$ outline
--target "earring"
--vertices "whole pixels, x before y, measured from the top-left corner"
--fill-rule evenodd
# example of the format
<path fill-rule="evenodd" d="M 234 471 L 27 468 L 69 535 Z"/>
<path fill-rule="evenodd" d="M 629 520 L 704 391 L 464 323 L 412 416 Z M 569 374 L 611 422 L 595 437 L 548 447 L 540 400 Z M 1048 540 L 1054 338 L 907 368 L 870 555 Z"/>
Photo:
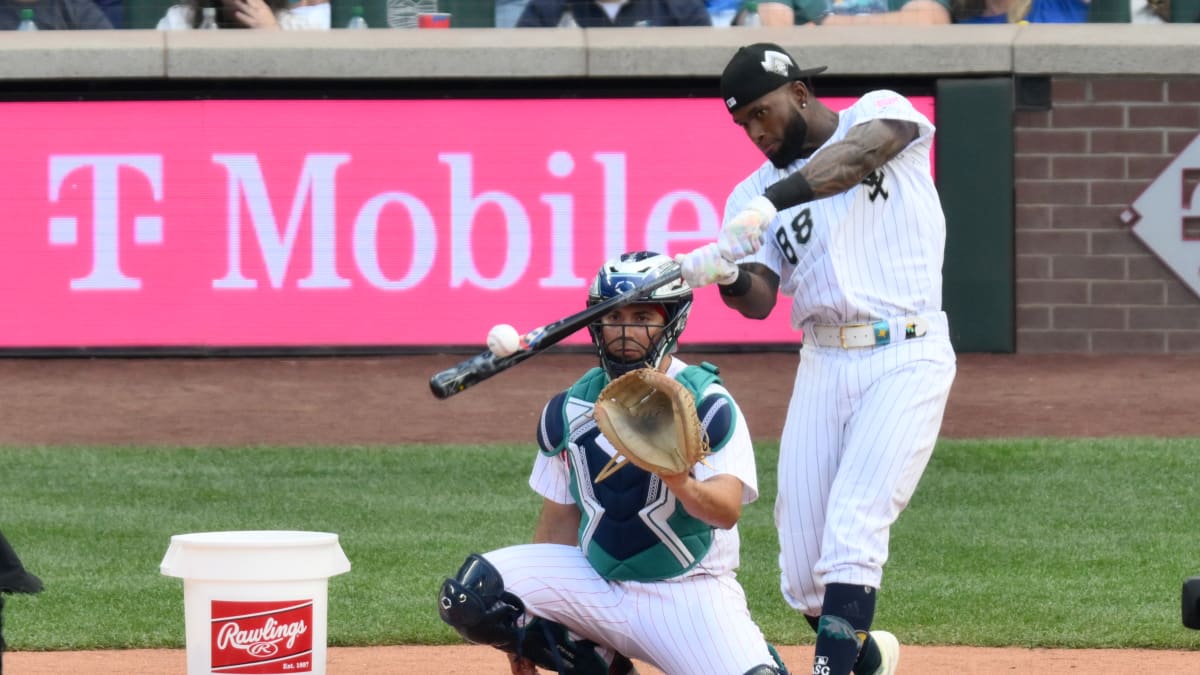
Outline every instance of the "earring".
<path fill-rule="evenodd" d="M 802 101 L 801 108 L 805 108 L 807 107 L 807 103 Z"/>

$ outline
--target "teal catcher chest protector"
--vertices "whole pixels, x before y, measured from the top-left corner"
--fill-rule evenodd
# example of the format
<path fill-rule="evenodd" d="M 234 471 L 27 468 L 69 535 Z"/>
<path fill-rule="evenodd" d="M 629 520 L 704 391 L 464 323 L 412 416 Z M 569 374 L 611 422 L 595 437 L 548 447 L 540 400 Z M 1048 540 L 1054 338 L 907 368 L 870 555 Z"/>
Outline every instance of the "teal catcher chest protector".
<path fill-rule="evenodd" d="M 569 389 L 563 404 L 564 437 L 547 455 L 565 454 L 570 468 L 571 492 L 581 512 L 579 543 L 590 563 L 607 580 L 653 581 L 677 577 L 695 566 L 712 546 L 713 527 L 687 513 L 657 477 L 630 464 L 597 485 L 594 478 L 610 458 L 608 445 L 600 446 L 601 434 L 590 414 L 600 393 L 610 380 L 601 367 L 589 371 Z M 699 403 L 701 393 L 711 384 L 720 382 L 715 365 L 705 363 L 684 368 L 675 378 L 690 391 Z"/>

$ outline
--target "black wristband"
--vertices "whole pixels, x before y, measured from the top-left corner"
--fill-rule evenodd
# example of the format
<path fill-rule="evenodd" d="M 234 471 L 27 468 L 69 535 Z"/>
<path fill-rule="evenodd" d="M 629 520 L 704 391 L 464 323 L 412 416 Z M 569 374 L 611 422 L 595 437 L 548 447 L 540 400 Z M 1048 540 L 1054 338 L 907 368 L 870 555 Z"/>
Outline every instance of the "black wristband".
<path fill-rule="evenodd" d="M 726 285 L 718 284 L 719 293 L 723 296 L 728 297 L 740 297 L 749 293 L 752 286 L 752 281 L 749 274 L 743 271 L 739 270 L 739 274 L 733 282 Z"/>
<path fill-rule="evenodd" d="M 795 173 L 790 176 L 773 184 L 765 190 L 764 195 L 779 211 L 804 203 L 811 201 L 816 197 L 811 186 L 804 176 L 799 173 Z"/>

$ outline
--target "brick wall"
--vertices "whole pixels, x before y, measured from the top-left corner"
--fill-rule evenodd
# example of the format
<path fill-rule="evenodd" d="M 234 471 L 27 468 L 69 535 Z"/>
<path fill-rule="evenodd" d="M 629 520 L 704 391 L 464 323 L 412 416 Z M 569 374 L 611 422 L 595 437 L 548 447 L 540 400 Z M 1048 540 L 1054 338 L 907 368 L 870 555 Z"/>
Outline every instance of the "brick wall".
<path fill-rule="evenodd" d="M 1200 352 L 1200 298 L 1135 237 L 1119 216 L 1200 132 L 1200 78 L 1062 78 L 1053 80 L 1051 110 L 1015 113 L 1015 174 L 1017 351 L 1023 353 L 1072 352 Z"/>

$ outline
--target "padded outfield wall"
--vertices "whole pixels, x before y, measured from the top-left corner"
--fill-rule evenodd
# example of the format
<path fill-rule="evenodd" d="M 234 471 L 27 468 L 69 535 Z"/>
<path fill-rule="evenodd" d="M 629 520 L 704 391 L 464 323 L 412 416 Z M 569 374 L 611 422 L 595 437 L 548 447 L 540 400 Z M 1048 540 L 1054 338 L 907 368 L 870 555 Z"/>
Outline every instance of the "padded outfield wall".
<path fill-rule="evenodd" d="M 937 122 L 936 173 L 948 220 L 945 298 L 960 351 L 1184 352 L 1200 350 L 1200 68 L 1200 26 L 1059 25 L 784 29 L 498 30 L 166 33 L 139 31 L 12 34 L 0 47 L 0 108 L 8 132 L 0 144 L 9 202 L 0 286 L 8 310 L 0 320 L 0 350 L 12 354 L 478 350 L 488 326 L 502 320 L 527 328 L 576 310 L 585 280 L 606 255 L 632 247 L 684 251 L 716 234 L 728 189 L 761 161 L 716 102 L 716 76 L 737 45 L 761 39 L 781 43 L 805 65 L 828 64 L 816 93 L 839 107 L 869 89 L 888 87 L 912 97 Z M 763 324 L 726 319 L 714 298 L 703 293 L 690 344 L 717 349 L 792 349 L 795 341 L 782 314 Z"/>

